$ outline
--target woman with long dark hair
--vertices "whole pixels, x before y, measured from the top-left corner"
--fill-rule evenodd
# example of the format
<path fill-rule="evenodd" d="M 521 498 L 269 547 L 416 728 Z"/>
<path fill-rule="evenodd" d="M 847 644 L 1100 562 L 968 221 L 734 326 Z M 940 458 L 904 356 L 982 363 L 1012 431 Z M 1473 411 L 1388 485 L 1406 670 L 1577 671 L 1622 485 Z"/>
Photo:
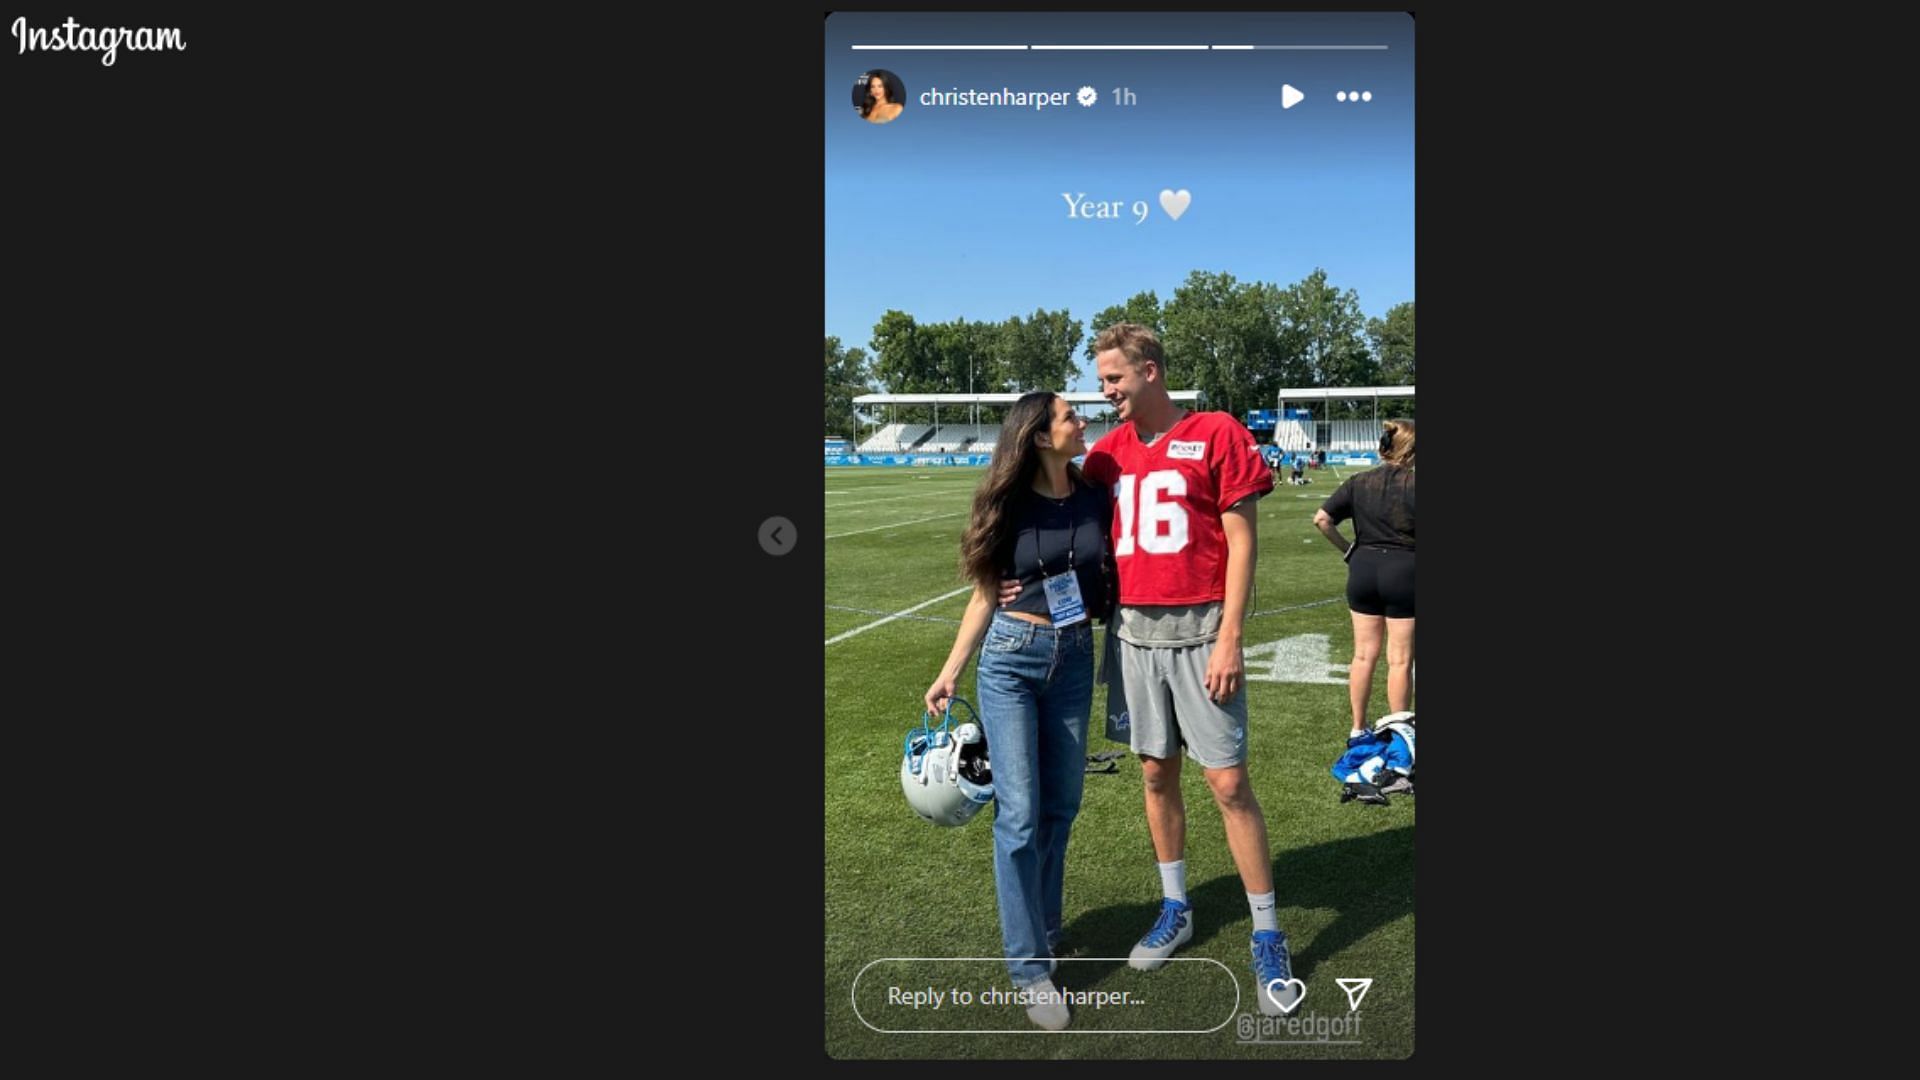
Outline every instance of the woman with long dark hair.
<path fill-rule="evenodd" d="M 875 70 L 867 74 L 865 92 L 861 97 L 859 108 L 861 117 L 871 123 L 886 123 L 898 117 L 904 109 L 904 87 L 899 78 L 889 71 Z"/>
<path fill-rule="evenodd" d="M 1094 671 L 1092 619 L 1108 617 L 1111 601 L 1108 552 L 1111 509 L 1106 491 L 1086 480 L 1071 459 L 1086 452 L 1085 422 L 1060 395 L 1038 391 L 1019 398 L 1003 425 L 988 472 L 976 492 L 961 551 L 961 568 L 975 588 L 948 659 L 925 695 L 926 708 L 937 715 L 945 708 L 968 661 L 980 647 L 976 701 L 987 739 L 994 789 L 994 863 L 997 898 L 1008 970 L 1015 987 L 1032 992 L 1027 1014 L 1036 1025 L 1049 1030 L 1065 1029 L 1071 1017 L 1050 978 L 1062 924 L 1064 861 L 1072 824 L 1081 802 Z M 1013 604 L 995 607 L 1000 579 L 1015 578 L 1024 586 Z"/>
<path fill-rule="evenodd" d="M 1412 420 L 1386 421 L 1379 447 L 1383 465 L 1347 478 L 1315 514 L 1314 525 L 1347 556 L 1349 568 L 1347 592 L 1355 643 L 1349 678 L 1352 725 L 1349 740 L 1372 730 L 1365 715 L 1384 634 L 1387 650 L 1389 712 L 1411 711 L 1415 630 L 1415 425 Z M 1349 544 L 1338 530 L 1338 524 L 1350 517 L 1354 522 L 1355 539 Z"/>

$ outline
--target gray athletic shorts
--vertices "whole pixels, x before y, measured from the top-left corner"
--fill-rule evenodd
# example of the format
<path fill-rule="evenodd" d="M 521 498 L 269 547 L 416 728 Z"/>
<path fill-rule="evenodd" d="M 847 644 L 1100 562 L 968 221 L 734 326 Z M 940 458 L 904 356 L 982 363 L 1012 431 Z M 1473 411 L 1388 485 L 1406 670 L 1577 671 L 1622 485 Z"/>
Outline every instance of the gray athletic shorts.
<path fill-rule="evenodd" d="M 1169 647 L 1141 647 L 1115 639 L 1121 679 L 1109 682 L 1109 711 L 1116 719 L 1125 717 L 1130 748 L 1135 754 L 1160 758 L 1175 757 L 1183 740 L 1190 758 L 1205 768 L 1225 768 L 1246 762 L 1247 704 L 1245 680 L 1223 706 L 1208 699 L 1205 689 L 1206 667 L 1215 643 Z"/>

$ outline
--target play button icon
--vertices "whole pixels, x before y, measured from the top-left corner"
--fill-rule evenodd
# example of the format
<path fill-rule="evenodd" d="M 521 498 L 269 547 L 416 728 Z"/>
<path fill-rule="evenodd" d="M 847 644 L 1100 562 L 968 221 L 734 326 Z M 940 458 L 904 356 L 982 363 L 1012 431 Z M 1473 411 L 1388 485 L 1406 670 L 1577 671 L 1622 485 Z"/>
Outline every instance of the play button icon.
<path fill-rule="evenodd" d="M 1283 109 L 1289 109 L 1304 99 L 1304 94 L 1290 85 L 1283 83 L 1282 92 L 1282 101 Z"/>

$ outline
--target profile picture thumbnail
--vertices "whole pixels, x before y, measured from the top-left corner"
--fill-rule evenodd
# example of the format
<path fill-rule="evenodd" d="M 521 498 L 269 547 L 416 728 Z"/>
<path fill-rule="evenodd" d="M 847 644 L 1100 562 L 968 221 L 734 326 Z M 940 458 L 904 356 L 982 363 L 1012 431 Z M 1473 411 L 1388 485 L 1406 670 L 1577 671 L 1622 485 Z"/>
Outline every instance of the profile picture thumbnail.
<path fill-rule="evenodd" d="M 852 89 L 852 102 L 860 117 L 870 123 L 883 124 L 895 119 L 903 112 L 906 93 L 904 85 L 897 75 L 884 69 L 874 69 L 860 74 Z"/>

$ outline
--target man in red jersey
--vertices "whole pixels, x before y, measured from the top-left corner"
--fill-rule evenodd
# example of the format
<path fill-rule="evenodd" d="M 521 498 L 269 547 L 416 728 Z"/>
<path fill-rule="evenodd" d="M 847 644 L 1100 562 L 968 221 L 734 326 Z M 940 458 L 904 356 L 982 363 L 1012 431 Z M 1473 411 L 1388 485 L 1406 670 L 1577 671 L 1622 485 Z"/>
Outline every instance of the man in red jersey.
<path fill-rule="evenodd" d="M 1252 952 L 1256 997 L 1266 1015 L 1280 1015 L 1296 1005 L 1305 988 L 1292 980 L 1286 936 L 1278 927 L 1266 826 L 1246 767 L 1247 699 L 1241 636 L 1255 572 L 1258 498 L 1272 491 L 1273 480 L 1249 431 L 1228 413 L 1188 411 L 1170 399 L 1161 344 L 1149 327 L 1123 322 L 1106 328 L 1094 343 L 1100 388 L 1122 423 L 1090 449 L 1083 472 L 1114 491 L 1113 543 L 1120 588 L 1119 606 L 1107 632 L 1117 639 L 1119 677 L 1109 689 L 1123 689 L 1132 749 L 1142 760 L 1148 822 L 1165 894 L 1157 923 L 1131 951 L 1131 968 L 1157 970 L 1194 932 L 1185 887 L 1185 810 L 1180 788 L 1181 746 L 1200 765 L 1222 815 L 1226 836 L 1253 914 Z"/>

